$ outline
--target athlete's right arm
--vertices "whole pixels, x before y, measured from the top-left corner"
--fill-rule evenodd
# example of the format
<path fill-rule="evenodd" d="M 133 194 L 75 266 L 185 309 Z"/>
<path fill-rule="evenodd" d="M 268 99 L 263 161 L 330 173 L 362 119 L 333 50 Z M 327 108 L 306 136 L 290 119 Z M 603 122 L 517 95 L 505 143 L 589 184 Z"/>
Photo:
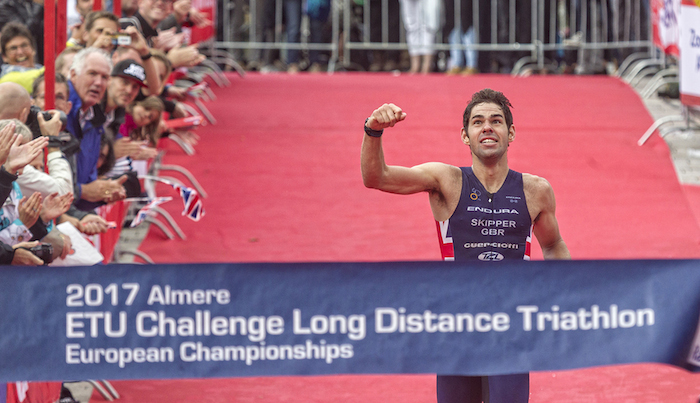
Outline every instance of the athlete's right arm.
<path fill-rule="evenodd" d="M 444 164 L 434 163 L 423 164 L 412 167 L 390 166 L 385 163 L 381 137 L 374 137 L 364 134 L 361 156 L 361 168 L 364 185 L 369 188 L 373 188 L 392 193 L 403 194 L 410 194 L 425 191 L 440 191 L 439 172 L 445 169 Z M 368 128 L 376 131 L 391 127 L 405 119 L 407 114 L 394 104 L 384 104 L 373 112 L 365 124 Z"/>

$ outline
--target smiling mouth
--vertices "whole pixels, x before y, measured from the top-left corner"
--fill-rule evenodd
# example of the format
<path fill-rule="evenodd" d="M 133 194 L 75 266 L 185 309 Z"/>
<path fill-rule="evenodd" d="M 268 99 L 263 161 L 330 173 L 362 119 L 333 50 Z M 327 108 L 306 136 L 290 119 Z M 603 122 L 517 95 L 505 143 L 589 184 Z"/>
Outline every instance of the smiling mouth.
<path fill-rule="evenodd" d="M 485 139 L 480 142 L 483 144 L 494 144 L 498 142 L 494 139 Z"/>

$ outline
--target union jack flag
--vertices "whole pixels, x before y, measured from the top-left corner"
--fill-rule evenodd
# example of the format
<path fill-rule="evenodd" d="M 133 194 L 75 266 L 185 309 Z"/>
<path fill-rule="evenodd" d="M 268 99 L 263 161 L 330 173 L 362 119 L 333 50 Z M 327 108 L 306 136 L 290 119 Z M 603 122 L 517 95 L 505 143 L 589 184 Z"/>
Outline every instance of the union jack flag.
<path fill-rule="evenodd" d="M 205 214 L 200 196 L 196 190 L 176 183 L 171 183 L 174 189 L 179 191 L 184 203 L 184 209 L 181 215 L 186 216 L 196 222 L 200 220 L 203 215 Z"/>
<path fill-rule="evenodd" d="M 154 180 L 169 185 L 179 192 L 184 204 L 184 209 L 181 215 L 186 216 L 194 221 L 199 221 L 204 214 L 205 214 L 200 196 L 196 190 L 174 182 L 161 178 L 149 175 L 144 175 L 139 178 Z"/>
<path fill-rule="evenodd" d="M 145 220 L 145 219 L 149 214 L 150 210 L 159 205 L 168 201 L 172 200 L 172 197 L 158 197 L 151 200 L 147 205 L 142 208 L 137 212 L 135 217 L 129 227 L 135 227 Z"/>

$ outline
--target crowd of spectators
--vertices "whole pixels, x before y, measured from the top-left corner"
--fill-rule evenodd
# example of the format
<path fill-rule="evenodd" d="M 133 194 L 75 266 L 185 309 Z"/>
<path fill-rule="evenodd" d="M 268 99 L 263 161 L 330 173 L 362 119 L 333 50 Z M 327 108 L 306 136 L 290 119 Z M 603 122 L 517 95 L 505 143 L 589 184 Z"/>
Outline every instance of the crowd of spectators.
<path fill-rule="evenodd" d="M 0 49 L 3 64 L 0 68 L 0 197 L 4 202 L 0 211 L 0 264 L 41 265 L 73 253 L 71 239 L 57 228 L 65 221 L 87 236 L 103 233 L 113 226 L 95 212 L 95 208 L 131 197 L 143 196 L 137 165 L 155 158 L 160 138 L 167 136 L 180 136 L 179 143 L 196 143 L 195 135 L 169 129 L 166 120 L 186 117 L 186 109 L 181 102 L 187 97 L 187 88 L 173 86 L 172 72 L 200 64 L 205 58 L 182 32 L 182 25 L 206 26 L 211 23 L 204 14 L 192 7 L 191 0 L 124 0 L 122 13 L 93 9 L 94 0 L 76 0 L 70 4 L 68 42 L 55 61 L 54 107 L 46 111 L 46 83 L 39 44 L 43 38 L 43 3 L 29 0 L 0 1 L 0 10 L 13 10 L 0 17 Z M 50 257 L 40 252 L 42 248 L 51 252 Z"/>
<path fill-rule="evenodd" d="M 519 59 L 531 55 L 530 50 L 504 49 L 503 44 L 533 44 L 533 4 L 543 23 L 543 27 L 535 26 L 538 41 L 559 47 L 559 51 L 547 51 L 546 56 L 558 69 L 553 72 L 572 73 L 577 67 L 578 51 L 575 41 L 602 42 L 648 40 L 642 27 L 649 26 L 649 1 L 634 2 L 591 0 L 558 0 L 554 1 L 522 0 L 356 0 L 349 2 L 334 2 L 339 11 L 339 59 L 336 67 L 356 71 L 396 71 L 414 73 L 445 72 L 450 74 L 509 73 Z M 243 0 L 230 0 L 226 9 L 220 4 L 220 14 L 231 13 L 229 33 L 220 30 L 219 39 L 225 41 L 263 43 L 250 49 L 233 48 L 234 56 L 250 71 L 296 73 L 300 71 L 318 72 L 327 70 L 331 53 L 309 46 L 307 50 L 301 43 L 330 45 L 332 38 L 331 0 L 258 0 L 247 2 Z M 617 50 L 596 51 L 585 59 L 598 61 L 579 67 L 578 73 L 604 73 L 607 63 L 613 65 L 635 50 L 630 48 L 628 53 Z M 352 48 L 347 59 L 341 47 L 347 36 L 353 44 L 368 41 L 372 46 L 366 49 Z M 291 44 L 286 49 L 267 46 L 266 42 Z M 485 45 L 479 50 L 465 48 L 470 45 Z M 502 45 L 498 48 L 484 49 L 489 45 Z M 301 22 L 304 15 L 309 18 L 306 25 Z M 349 32 L 345 32 L 345 21 L 349 21 Z M 305 41 L 300 39 L 300 32 L 306 35 Z"/>

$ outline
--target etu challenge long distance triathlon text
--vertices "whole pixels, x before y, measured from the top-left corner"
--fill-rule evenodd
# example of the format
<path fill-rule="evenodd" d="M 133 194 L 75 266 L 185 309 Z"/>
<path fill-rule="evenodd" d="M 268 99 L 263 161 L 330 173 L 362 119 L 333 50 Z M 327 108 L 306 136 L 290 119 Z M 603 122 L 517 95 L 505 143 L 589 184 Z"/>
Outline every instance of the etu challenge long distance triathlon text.
<path fill-rule="evenodd" d="M 320 314 L 310 315 L 295 308 L 291 309 L 292 326 L 288 329 L 284 317 L 280 315 L 260 316 L 216 316 L 208 309 L 196 309 L 193 315 L 169 315 L 163 310 L 140 310 L 130 322 L 127 312 L 91 311 L 71 310 L 82 307 L 117 306 L 120 302 L 120 294 L 125 296 L 124 305 L 130 306 L 134 303 L 141 287 L 138 283 L 125 283 L 120 285 L 72 284 L 67 287 L 66 305 L 70 310 L 66 314 L 66 364 L 115 364 L 122 368 L 131 363 L 172 362 L 177 358 L 184 362 L 217 361 L 239 361 L 251 366 L 258 361 L 321 359 L 329 364 L 338 359 L 351 359 L 354 355 L 354 347 L 350 342 L 364 340 L 368 332 L 368 323 L 373 324 L 372 332 L 376 334 L 416 333 L 505 332 L 511 329 L 511 317 L 507 312 L 486 313 L 436 313 L 426 309 L 421 312 L 409 312 L 403 307 L 375 307 L 369 321 L 366 314 Z M 545 311 L 534 305 L 517 305 L 514 313 L 520 316 L 523 331 L 566 331 L 628 328 L 655 325 L 655 312 L 651 308 L 621 309 L 614 303 L 605 310 L 596 305 L 566 311 L 555 305 Z M 246 345 L 205 345 L 199 341 L 183 340 L 176 351 L 171 347 L 154 347 L 86 348 L 70 341 L 91 338 L 115 339 L 132 336 L 133 331 L 141 339 L 179 337 L 216 336 L 220 337 L 243 336 L 249 340 Z M 227 305 L 231 303 L 231 293 L 225 289 L 176 290 L 167 285 L 152 285 L 146 302 L 147 306 L 200 305 Z M 308 340 L 300 344 L 267 344 L 267 336 L 279 336 L 289 330 L 295 335 L 320 335 L 337 334 L 346 335 L 349 343 L 339 344 Z"/>

